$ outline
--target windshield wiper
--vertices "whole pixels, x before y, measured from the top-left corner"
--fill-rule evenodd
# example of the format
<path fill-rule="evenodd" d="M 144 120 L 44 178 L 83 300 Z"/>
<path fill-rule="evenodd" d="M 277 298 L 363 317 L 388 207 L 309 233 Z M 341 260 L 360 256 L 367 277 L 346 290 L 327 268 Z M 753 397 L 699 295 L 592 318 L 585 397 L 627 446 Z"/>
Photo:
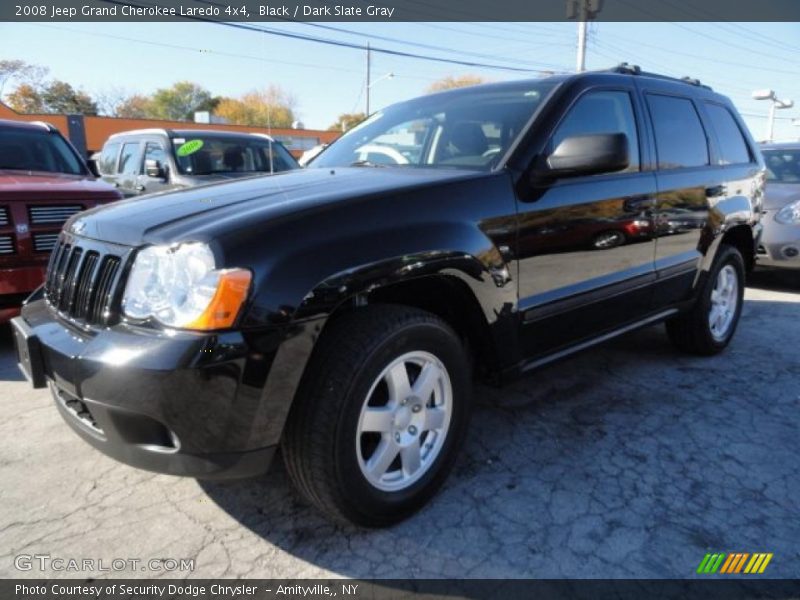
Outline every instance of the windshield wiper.
<path fill-rule="evenodd" d="M 382 168 L 388 166 L 384 164 L 375 163 L 368 160 L 359 160 L 354 162 L 350 163 L 349 167 L 371 167 Z"/>

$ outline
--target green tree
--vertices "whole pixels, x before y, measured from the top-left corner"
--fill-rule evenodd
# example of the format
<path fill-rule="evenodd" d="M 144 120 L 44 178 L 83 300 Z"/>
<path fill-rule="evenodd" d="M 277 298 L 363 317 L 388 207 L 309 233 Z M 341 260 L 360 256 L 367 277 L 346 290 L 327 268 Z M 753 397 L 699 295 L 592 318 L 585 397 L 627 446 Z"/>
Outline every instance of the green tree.
<path fill-rule="evenodd" d="M 180 81 L 167 88 L 158 89 L 153 95 L 151 101 L 152 116 L 159 119 L 176 120 L 193 120 L 195 111 L 200 107 L 207 106 L 212 99 L 211 93 L 200 85 L 187 81 Z"/>
<path fill-rule="evenodd" d="M 294 108 L 296 104 L 295 97 L 274 84 L 264 89 L 252 91 L 238 98 L 224 98 L 217 104 L 214 114 L 233 124 L 264 127 L 289 128 L 295 119 Z"/>
<path fill-rule="evenodd" d="M 111 113 L 114 117 L 137 119 L 154 118 L 154 113 L 152 104 L 152 100 L 148 97 L 140 94 L 134 94 L 121 99 L 112 106 Z"/>
<path fill-rule="evenodd" d="M 337 121 L 328 128 L 328 130 L 345 132 L 355 126 L 366 118 L 366 114 L 362 112 L 356 113 L 346 113 L 338 115 Z"/>
<path fill-rule="evenodd" d="M 462 76 L 448 76 L 432 83 L 426 90 L 430 93 L 437 92 L 455 88 L 466 87 L 480 84 L 486 82 L 486 79 L 480 76 L 467 74 Z"/>
<path fill-rule="evenodd" d="M 51 113 L 95 115 L 99 112 L 96 104 L 88 94 L 82 91 L 74 89 L 69 83 L 59 80 L 55 80 L 44 86 L 40 93 L 45 106 L 45 111 Z"/>
<path fill-rule="evenodd" d="M 60 113 L 94 115 L 98 112 L 97 105 L 87 93 L 75 89 L 68 83 L 59 80 L 55 80 L 40 87 L 27 83 L 19 84 L 16 89 L 7 96 L 7 100 L 10 106 L 18 112 L 27 113 Z"/>

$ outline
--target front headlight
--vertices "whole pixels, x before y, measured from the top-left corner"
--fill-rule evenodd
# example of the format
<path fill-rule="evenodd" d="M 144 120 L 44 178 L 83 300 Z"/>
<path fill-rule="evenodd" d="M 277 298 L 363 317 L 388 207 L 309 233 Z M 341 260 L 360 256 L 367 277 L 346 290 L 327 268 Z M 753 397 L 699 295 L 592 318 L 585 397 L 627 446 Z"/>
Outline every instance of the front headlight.
<path fill-rule="evenodd" d="M 776 214 L 775 219 L 778 223 L 785 224 L 800 224 L 800 200 L 799 200 L 785 206 Z"/>
<path fill-rule="evenodd" d="M 135 319 L 153 318 L 169 327 L 205 330 L 226 328 L 232 326 L 247 296 L 251 278 L 250 272 L 243 269 L 216 270 L 214 256 L 208 246 L 202 243 L 187 243 L 175 246 L 150 246 L 139 251 L 129 275 L 122 303 L 124 314 Z"/>

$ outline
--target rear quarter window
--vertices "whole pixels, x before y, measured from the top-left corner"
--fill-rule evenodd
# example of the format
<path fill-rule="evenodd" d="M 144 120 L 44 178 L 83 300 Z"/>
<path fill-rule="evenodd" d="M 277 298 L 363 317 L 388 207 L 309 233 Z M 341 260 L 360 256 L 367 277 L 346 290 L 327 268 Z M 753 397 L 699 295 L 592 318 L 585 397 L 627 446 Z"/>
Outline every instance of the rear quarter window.
<path fill-rule="evenodd" d="M 113 143 L 107 143 L 103 148 L 100 156 L 97 162 L 98 169 L 101 174 L 108 175 L 114 174 L 116 171 L 116 162 L 120 146 L 120 142 L 115 142 Z"/>
<path fill-rule="evenodd" d="M 647 94 L 647 100 L 655 135 L 659 169 L 669 169 L 704 166 L 709 164 L 709 151 L 705 131 L 693 102 L 687 98 L 652 94 Z"/>
<path fill-rule="evenodd" d="M 720 164 L 738 164 L 751 162 L 751 155 L 740 128 L 730 111 L 724 106 L 713 103 L 706 103 L 706 109 L 719 144 Z"/>

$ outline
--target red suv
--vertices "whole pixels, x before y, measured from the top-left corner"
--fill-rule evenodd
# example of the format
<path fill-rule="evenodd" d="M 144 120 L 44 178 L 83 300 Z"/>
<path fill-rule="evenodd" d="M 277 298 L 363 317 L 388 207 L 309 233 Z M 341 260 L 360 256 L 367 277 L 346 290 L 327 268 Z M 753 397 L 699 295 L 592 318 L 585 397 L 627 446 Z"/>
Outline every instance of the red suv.
<path fill-rule="evenodd" d="M 52 126 L 47 124 L 0 120 L 0 325 L 18 314 L 24 298 L 42 283 L 49 256 L 64 222 L 75 213 L 122 198 L 121 194 L 112 186 L 97 180 L 85 162 L 67 140 Z"/>

